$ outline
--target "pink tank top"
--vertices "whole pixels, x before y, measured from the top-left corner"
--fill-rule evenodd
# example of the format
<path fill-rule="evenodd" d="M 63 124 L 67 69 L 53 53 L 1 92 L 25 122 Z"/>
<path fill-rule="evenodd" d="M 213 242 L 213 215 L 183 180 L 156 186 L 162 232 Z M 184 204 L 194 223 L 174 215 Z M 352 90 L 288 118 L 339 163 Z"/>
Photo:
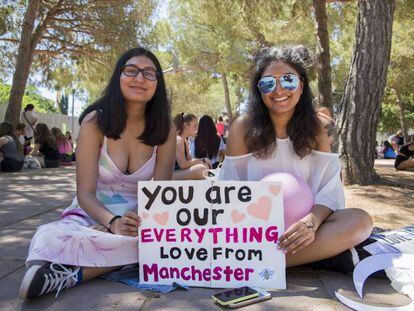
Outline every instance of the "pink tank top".
<path fill-rule="evenodd" d="M 138 182 L 151 180 L 154 176 L 157 154 L 157 146 L 154 147 L 151 157 L 136 171 L 129 175 L 124 173 L 117 167 L 108 154 L 107 143 L 107 138 L 104 136 L 104 141 L 100 150 L 100 154 L 98 162 L 98 174 L 96 194 L 97 198 L 112 212 L 116 215 L 122 215 L 131 210 L 137 213 L 137 192 Z"/>

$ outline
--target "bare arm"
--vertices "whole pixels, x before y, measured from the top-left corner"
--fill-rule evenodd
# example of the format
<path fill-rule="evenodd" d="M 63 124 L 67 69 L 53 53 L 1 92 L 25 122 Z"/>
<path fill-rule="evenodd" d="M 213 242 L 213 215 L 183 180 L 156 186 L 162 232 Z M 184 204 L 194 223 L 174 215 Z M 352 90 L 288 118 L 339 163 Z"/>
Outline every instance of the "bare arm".
<path fill-rule="evenodd" d="M 155 172 L 154 176 L 154 180 L 171 180 L 174 168 L 175 158 L 173 155 L 176 147 L 176 133 L 175 128 L 171 127 L 170 133 L 168 137 L 166 142 L 162 145 L 158 147 L 157 154 L 157 159 Z"/>
<path fill-rule="evenodd" d="M 1 137 L 0 140 L 0 147 L 1 147 L 6 144 L 9 140 L 5 137 Z"/>
<path fill-rule="evenodd" d="M 337 132 L 334 120 L 330 117 L 322 113 L 318 113 L 320 124 L 320 132 L 317 138 L 317 150 L 325 152 L 336 152 L 335 147 L 337 144 L 336 140 Z"/>
<path fill-rule="evenodd" d="M 318 151 L 328 152 L 332 152 L 334 141 L 334 136 L 336 132 L 336 129 L 334 120 L 328 116 L 319 114 L 320 122 L 320 133 L 317 139 Z M 306 221 L 310 220 L 314 227 L 315 231 L 332 212 L 331 208 L 321 205 L 314 205 L 312 209 L 311 213 L 304 217 L 302 220 Z"/>
<path fill-rule="evenodd" d="M 78 138 L 78 142 L 76 151 L 77 167 L 76 171 L 77 181 L 77 198 L 80 206 L 97 222 L 107 227 L 110 220 L 115 216 L 96 198 L 96 188 L 98 173 L 98 165 L 99 153 L 101 142 L 103 136 L 97 124 L 96 112 L 92 112 L 86 116 L 81 125 Z"/>
<path fill-rule="evenodd" d="M 41 148 L 40 144 L 35 144 L 34 147 L 30 153 L 30 155 L 36 156 L 39 155 L 40 152 L 39 151 L 40 147 Z"/>
<path fill-rule="evenodd" d="M 182 137 L 178 136 L 177 138 L 176 149 L 176 160 L 181 169 L 186 169 L 197 164 L 204 164 L 203 160 L 197 159 L 191 159 L 191 156 L 187 147 L 187 145 L 185 141 Z M 184 148 L 186 148 L 188 157 L 190 159 L 185 158 Z"/>

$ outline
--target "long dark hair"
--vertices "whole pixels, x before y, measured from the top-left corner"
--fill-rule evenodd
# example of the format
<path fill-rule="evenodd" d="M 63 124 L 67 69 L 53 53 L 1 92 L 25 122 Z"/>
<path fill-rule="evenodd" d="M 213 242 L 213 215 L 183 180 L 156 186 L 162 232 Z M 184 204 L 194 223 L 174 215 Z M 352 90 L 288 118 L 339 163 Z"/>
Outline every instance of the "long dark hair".
<path fill-rule="evenodd" d="M 54 137 L 56 142 L 59 143 L 61 141 L 65 141 L 67 140 L 65 135 L 64 135 L 60 129 L 61 128 L 54 127 L 50 130 L 51 132 L 51 133 Z"/>
<path fill-rule="evenodd" d="M 0 137 L 7 136 L 13 137 L 12 138 L 16 144 L 17 148 L 17 152 L 20 154 L 23 154 L 23 147 L 15 134 L 14 129 L 12 124 L 8 122 L 2 122 L 4 123 L 0 123 Z"/>
<path fill-rule="evenodd" d="M 304 46 L 287 46 L 278 48 L 270 48 L 263 50 L 258 54 L 255 62 L 255 66 L 251 82 L 247 118 L 248 126 L 245 138 L 245 142 L 249 152 L 253 152 L 256 157 L 265 158 L 269 157 L 274 151 L 276 147 L 276 130 L 273 126 L 268 109 L 264 103 L 257 85 L 267 67 L 273 62 L 282 62 L 290 66 L 298 72 L 303 85 L 303 91 L 298 103 L 295 107 L 293 115 L 287 125 L 287 134 L 292 141 L 294 150 L 297 155 L 302 158 L 310 153 L 316 147 L 316 138 L 320 130 L 319 122 L 316 111 L 313 106 L 313 98 L 310 88 L 306 69 L 306 63 L 310 58 L 309 53 Z"/>
<path fill-rule="evenodd" d="M 38 123 L 35 128 L 35 134 L 34 132 L 35 142 L 37 144 L 44 145 L 48 145 L 56 149 L 57 149 L 56 142 L 55 138 L 54 137 L 51 133 L 47 125 L 43 123 Z"/>
<path fill-rule="evenodd" d="M 196 116 L 192 114 L 188 113 L 178 113 L 174 118 L 174 124 L 176 127 L 177 131 L 179 135 L 182 134 L 183 131 L 186 123 L 189 123 L 195 119 L 196 119 Z"/>
<path fill-rule="evenodd" d="M 210 159 L 218 155 L 220 144 L 221 138 L 217 134 L 217 130 L 213 120 L 209 115 L 205 115 L 200 118 L 196 137 L 194 142 L 195 144 L 195 154 L 194 152 L 196 158 L 202 158 L 206 157 Z"/>
<path fill-rule="evenodd" d="M 125 99 L 122 95 L 120 85 L 120 78 L 122 71 L 122 66 L 130 59 L 137 56 L 144 56 L 150 59 L 155 65 L 158 76 L 157 81 L 157 85 L 154 96 L 146 105 L 145 112 L 145 127 L 143 133 L 137 138 L 145 144 L 152 146 L 163 144 L 167 140 L 169 133 L 171 124 L 170 107 L 167 96 L 166 88 L 161 66 L 154 54 L 144 48 L 139 47 L 128 50 L 118 60 L 112 75 L 107 86 L 103 92 L 102 97 L 93 104 L 85 109 L 82 114 L 79 121 L 81 123 L 85 116 L 92 111 L 97 111 L 98 125 L 105 136 L 114 139 L 119 139 L 126 125 L 126 120 L 127 116 Z"/>

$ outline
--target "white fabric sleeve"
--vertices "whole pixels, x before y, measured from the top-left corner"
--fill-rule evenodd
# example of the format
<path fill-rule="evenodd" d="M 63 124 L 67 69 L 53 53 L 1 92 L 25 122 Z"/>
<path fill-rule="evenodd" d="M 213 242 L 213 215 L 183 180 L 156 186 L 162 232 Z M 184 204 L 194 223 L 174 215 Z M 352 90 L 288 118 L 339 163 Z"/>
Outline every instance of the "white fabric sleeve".
<path fill-rule="evenodd" d="M 336 210 L 345 208 L 345 198 L 344 191 L 341 179 L 341 163 L 338 154 L 319 152 L 314 152 L 312 155 L 311 180 L 311 189 L 314 196 L 314 205 L 322 205 L 327 207 L 334 211 Z"/>
<path fill-rule="evenodd" d="M 221 167 L 219 176 L 219 180 L 226 180 L 247 181 L 247 165 L 250 158 L 250 154 L 246 155 L 238 156 L 226 156 Z"/>

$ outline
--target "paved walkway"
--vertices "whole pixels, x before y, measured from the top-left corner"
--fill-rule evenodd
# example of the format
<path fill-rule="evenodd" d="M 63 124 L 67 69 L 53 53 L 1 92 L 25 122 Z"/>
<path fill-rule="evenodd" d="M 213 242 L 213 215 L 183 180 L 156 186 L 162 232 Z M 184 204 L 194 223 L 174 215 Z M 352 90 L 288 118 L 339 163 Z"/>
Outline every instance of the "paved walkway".
<path fill-rule="evenodd" d="M 31 238 L 39 225 L 57 220 L 64 207 L 68 205 L 75 192 L 75 167 L 64 168 L 26 171 L 12 174 L 0 173 L 0 310 L 168 310 L 219 310 L 210 297 L 217 290 L 202 288 L 192 288 L 186 292 L 181 290 L 166 294 L 161 294 L 137 290 L 124 284 L 97 279 L 61 293 L 57 300 L 52 294 L 29 302 L 24 302 L 17 298 L 20 282 L 25 272 L 24 262 Z M 347 297 L 358 300 L 350 276 L 327 271 L 315 271 L 307 267 L 301 267 L 287 270 L 288 290 L 272 292 L 272 300 L 243 308 L 243 310 L 349 310 L 335 299 L 334 292 L 341 289 Z M 366 295 L 363 302 L 380 305 L 406 305 L 410 300 L 406 297 L 397 293 L 391 288 L 386 280 L 370 279 L 366 285 Z"/>

